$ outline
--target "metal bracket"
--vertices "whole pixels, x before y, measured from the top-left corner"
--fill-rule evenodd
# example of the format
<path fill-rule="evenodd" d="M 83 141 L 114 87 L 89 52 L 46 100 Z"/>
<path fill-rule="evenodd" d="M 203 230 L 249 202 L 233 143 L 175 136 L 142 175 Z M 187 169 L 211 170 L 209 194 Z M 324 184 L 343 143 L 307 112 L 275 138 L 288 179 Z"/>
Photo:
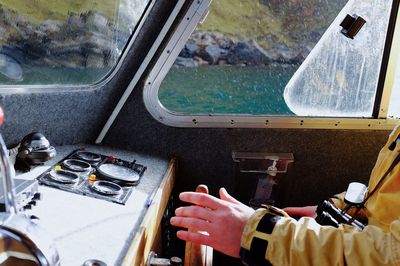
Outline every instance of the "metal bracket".
<path fill-rule="evenodd" d="M 177 257 L 173 257 L 170 259 L 163 258 L 159 258 L 157 257 L 158 255 L 153 251 L 152 250 L 149 254 L 149 255 L 146 262 L 146 266 L 170 266 L 168 265 L 175 266 L 182 266 L 182 261 L 181 259 Z"/>
<path fill-rule="evenodd" d="M 294 162 L 294 157 L 292 153 L 274 153 L 252 152 L 233 152 L 232 157 L 234 162 L 237 163 L 240 174 L 244 174 L 246 176 L 250 175 L 259 179 L 253 195 L 249 202 L 249 205 L 256 208 L 263 204 L 268 204 L 272 205 L 275 204 L 275 198 L 273 195 L 274 186 L 278 185 L 278 174 L 282 174 L 287 173 L 289 163 Z"/>
<path fill-rule="evenodd" d="M 288 168 L 288 164 L 294 162 L 294 157 L 292 153 L 273 153 L 251 152 L 232 152 L 233 161 L 239 163 L 240 172 L 255 173 L 263 173 L 276 176 L 274 175 L 281 173 L 286 173 Z"/>

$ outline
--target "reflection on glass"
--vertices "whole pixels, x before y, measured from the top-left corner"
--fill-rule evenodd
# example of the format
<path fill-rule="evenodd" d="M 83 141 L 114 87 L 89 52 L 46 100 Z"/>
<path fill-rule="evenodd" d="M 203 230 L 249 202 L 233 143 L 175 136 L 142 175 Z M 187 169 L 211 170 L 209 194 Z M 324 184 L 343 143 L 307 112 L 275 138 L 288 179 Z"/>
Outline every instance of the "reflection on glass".
<path fill-rule="evenodd" d="M 0 58 L 0 85 L 44 85 L 48 84 L 75 85 L 92 84 L 104 78 L 116 64 L 122 51 L 146 7 L 149 1 L 129 0 L 82 0 L 78 1 L 64 0 L 37 0 L 33 1 L 17 0 L 3 0 L 0 6 Z"/>
<path fill-rule="evenodd" d="M 386 0 L 350 0 L 331 26 L 327 31 L 290 81 L 285 89 L 285 101 L 293 112 L 302 116 L 327 116 L 350 117 L 371 117 L 373 109 L 385 42 L 392 3 Z M 364 26 L 353 39 L 345 37 L 341 32 L 339 26 L 346 14 L 357 14 L 353 17 L 361 16 L 366 22 Z"/>
<path fill-rule="evenodd" d="M 11 80 L 20 81 L 23 79 L 22 73 L 22 69 L 19 63 L 10 56 L 6 54 L 2 53 L 0 53 L 0 73 Z"/>
<path fill-rule="evenodd" d="M 14 265 L 23 266 L 37 266 L 41 265 L 36 257 L 33 252 L 23 241 L 20 237 L 9 230 L 0 227 L 0 265 L 7 266 L 16 266 Z"/>
<path fill-rule="evenodd" d="M 291 77 L 313 48 L 328 27 L 347 1 L 343 0 L 328 1 L 312 0 L 299 1 L 295 0 L 219 0 L 212 3 L 210 12 L 204 24 L 199 26 L 189 39 L 170 72 L 161 86 L 159 93 L 159 97 L 162 104 L 171 111 L 188 114 L 193 113 L 230 113 L 264 115 L 288 115 L 292 114 L 283 100 L 283 94 L 284 88 Z"/>

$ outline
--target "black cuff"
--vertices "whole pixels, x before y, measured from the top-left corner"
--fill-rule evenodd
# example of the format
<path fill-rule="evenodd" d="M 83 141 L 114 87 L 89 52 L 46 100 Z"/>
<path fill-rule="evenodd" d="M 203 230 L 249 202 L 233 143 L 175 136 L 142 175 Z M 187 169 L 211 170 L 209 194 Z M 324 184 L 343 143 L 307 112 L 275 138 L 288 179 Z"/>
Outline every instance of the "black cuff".
<path fill-rule="evenodd" d="M 241 248 L 240 251 L 240 256 L 244 264 L 250 266 L 268 266 L 272 265 L 271 263 L 264 258 L 264 256 L 256 256 L 250 251 L 243 248 Z"/>
<path fill-rule="evenodd" d="M 262 266 L 271 265 L 269 261 L 266 258 L 266 254 L 268 246 L 268 240 L 260 238 L 254 235 L 251 239 L 250 251 L 242 247 L 240 253 L 241 258 L 244 263 L 250 266 Z M 256 231 L 262 233 L 267 234 L 271 234 L 276 223 L 283 217 L 268 213 L 262 217 L 257 226 Z"/>

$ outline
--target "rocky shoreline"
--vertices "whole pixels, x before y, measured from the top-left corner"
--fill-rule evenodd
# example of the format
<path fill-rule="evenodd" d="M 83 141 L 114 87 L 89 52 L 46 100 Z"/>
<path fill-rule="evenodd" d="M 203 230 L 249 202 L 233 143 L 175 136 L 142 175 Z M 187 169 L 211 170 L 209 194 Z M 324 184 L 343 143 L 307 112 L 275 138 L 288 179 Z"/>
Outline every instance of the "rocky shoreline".
<path fill-rule="evenodd" d="M 20 63 L 53 67 L 66 67 L 79 68 L 83 67 L 96 68 L 113 67 L 129 37 L 129 31 L 118 28 L 100 13 L 90 12 L 80 14 L 70 13 L 65 22 L 47 20 L 38 25 L 32 24 L 24 17 L 11 10 L 0 7 L 0 48 L 0 53 L 7 54 Z M 275 36 L 266 36 L 271 42 L 271 48 L 265 49 L 253 40 L 235 40 L 216 32 L 209 32 L 195 31 L 192 35 L 174 64 L 179 66 L 192 67 L 203 65 L 267 65 L 272 63 L 293 64 L 300 64 L 310 52 L 311 47 L 304 45 L 289 48 L 286 44 L 278 42 Z"/>
<path fill-rule="evenodd" d="M 128 29 L 123 30 L 119 29 L 100 13 L 93 12 L 89 12 L 81 14 L 70 13 L 66 21 L 62 22 L 51 20 L 47 20 L 38 25 L 31 24 L 25 17 L 19 15 L 14 11 L 4 8 L 0 8 L 0 52 L 12 57 L 20 63 L 42 66 L 57 67 L 69 67 L 74 68 L 87 67 L 100 68 L 113 67 L 130 34 Z"/>
<path fill-rule="evenodd" d="M 195 31 L 190 38 L 176 60 L 175 64 L 179 66 L 193 67 L 201 65 L 267 65 L 272 63 L 291 64 L 301 64 L 313 47 L 305 46 L 300 46 L 293 48 L 289 48 L 285 43 L 276 43 L 269 49 L 262 48 L 255 40 L 236 40 L 226 37 L 220 33 Z"/>

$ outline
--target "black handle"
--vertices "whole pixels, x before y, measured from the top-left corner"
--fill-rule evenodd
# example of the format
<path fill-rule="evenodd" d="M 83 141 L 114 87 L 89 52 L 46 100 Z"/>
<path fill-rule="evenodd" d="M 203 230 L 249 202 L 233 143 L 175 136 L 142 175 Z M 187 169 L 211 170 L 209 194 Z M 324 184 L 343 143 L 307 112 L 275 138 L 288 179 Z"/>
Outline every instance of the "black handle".
<path fill-rule="evenodd" d="M 342 34 L 351 39 L 353 39 L 364 25 L 366 23 L 365 19 L 360 16 L 356 15 L 351 16 L 347 14 L 343 21 L 341 22 L 340 26 L 344 28 L 341 31 Z"/>

